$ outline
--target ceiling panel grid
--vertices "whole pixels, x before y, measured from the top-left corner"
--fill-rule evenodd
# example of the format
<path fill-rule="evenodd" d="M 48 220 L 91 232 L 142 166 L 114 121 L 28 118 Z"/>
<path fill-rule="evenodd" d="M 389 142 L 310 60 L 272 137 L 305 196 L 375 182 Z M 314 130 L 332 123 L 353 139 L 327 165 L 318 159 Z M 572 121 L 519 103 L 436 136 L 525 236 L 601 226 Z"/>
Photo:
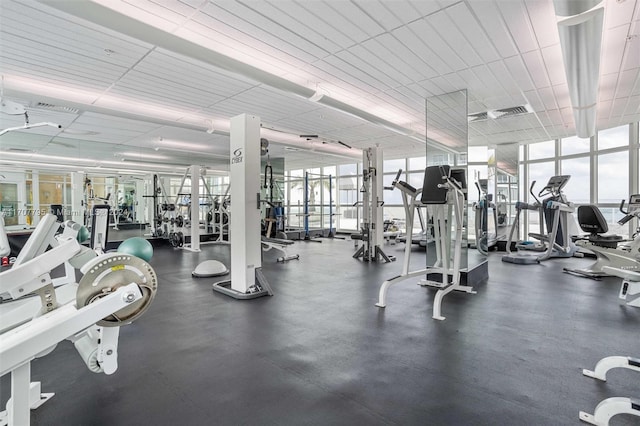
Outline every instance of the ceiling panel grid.
<path fill-rule="evenodd" d="M 310 42 L 305 38 L 270 18 L 257 12 L 247 5 L 240 2 L 222 2 L 220 3 L 210 3 L 202 10 L 210 16 L 222 21 L 237 30 L 245 33 L 256 39 L 263 41 L 274 49 L 282 51 L 304 62 L 309 62 L 327 55 L 327 51 Z"/>
<path fill-rule="evenodd" d="M 176 31 L 176 35 L 209 48 L 230 57 L 245 63 L 261 68 L 270 73 L 281 76 L 289 72 L 292 67 L 302 67 L 307 63 L 271 46 L 259 38 L 255 39 L 248 35 L 229 26 L 225 23 L 219 21 L 214 17 L 202 12 L 197 15 L 180 29 Z"/>
<path fill-rule="evenodd" d="M 499 11 L 498 7 L 494 1 L 480 1 L 465 0 L 469 6 L 472 13 L 478 20 L 483 29 L 487 34 L 491 42 L 502 58 L 512 57 L 519 53 L 515 42 L 511 35 L 503 18 Z"/>

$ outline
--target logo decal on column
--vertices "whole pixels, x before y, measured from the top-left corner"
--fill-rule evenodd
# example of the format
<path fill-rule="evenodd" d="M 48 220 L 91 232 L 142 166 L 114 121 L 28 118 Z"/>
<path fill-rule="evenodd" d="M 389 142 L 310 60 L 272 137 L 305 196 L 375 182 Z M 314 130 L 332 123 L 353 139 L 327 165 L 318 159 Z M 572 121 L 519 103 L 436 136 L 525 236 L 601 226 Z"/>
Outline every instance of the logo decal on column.
<path fill-rule="evenodd" d="M 233 164 L 237 164 L 242 162 L 243 160 L 242 152 L 242 148 L 238 148 L 233 152 L 233 156 L 231 160 L 232 165 Z"/>

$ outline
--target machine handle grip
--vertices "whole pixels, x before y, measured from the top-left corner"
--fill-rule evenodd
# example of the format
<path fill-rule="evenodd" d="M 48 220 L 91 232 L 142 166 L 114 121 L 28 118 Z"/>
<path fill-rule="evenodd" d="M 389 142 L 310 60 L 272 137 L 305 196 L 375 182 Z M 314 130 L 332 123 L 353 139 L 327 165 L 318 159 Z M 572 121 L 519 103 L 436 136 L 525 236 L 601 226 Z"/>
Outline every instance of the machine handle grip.
<path fill-rule="evenodd" d="M 624 210 L 625 200 L 623 199 L 620 204 L 619 209 L 623 214 L 628 215 L 629 213 L 628 209 L 627 211 Z"/>

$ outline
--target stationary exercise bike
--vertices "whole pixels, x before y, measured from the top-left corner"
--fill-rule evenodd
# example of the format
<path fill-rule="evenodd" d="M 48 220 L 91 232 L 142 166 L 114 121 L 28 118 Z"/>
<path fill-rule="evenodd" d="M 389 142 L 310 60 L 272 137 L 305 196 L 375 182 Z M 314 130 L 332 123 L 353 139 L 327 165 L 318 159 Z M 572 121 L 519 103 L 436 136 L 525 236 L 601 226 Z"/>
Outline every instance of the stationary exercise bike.
<path fill-rule="evenodd" d="M 608 230 L 608 226 L 599 208 L 594 205 L 586 205 L 578 207 L 578 222 L 582 230 L 590 234 L 576 240 L 576 245 L 581 248 L 593 253 L 596 257 L 596 262 L 586 269 L 579 269 L 563 268 L 566 272 L 595 279 L 611 275 L 603 269 L 607 267 L 627 271 L 640 272 L 640 225 L 632 237 L 632 241 L 628 244 L 623 244 L 623 236 L 615 235 L 604 235 Z M 619 209 L 625 216 L 617 223 L 624 225 L 634 218 L 640 218 L 640 194 L 630 195 L 627 209 L 624 208 L 625 200 L 621 202 Z"/>
<path fill-rule="evenodd" d="M 559 257 L 571 257 L 576 256 L 577 247 L 571 240 L 568 234 L 569 219 L 575 209 L 573 203 L 568 201 L 562 190 L 570 178 L 570 175 L 560 175 L 551 177 L 545 187 L 539 192 L 537 198 L 533 192 L 534 181 L 529 189 L 536 203 L 531 204 L 520 202 L 516 203 L 516 217 L 509 234 L 506 248 L 507 254 L 502 257 L 502 261 L 517 264 L 536 264 L 547 259 Z M 535 210 L 539 211 L 540 227 L 540 234 L 529 233 L 530 237 L 537 239 L 540 243 L 526 244 L 522 242 L 515 245 L 518 250 L 516 254 L 512 253 L 511 248 L 514 233 L 518 228 L 521 213 L 527 210 Z M 541 203 L 539 198 L 547 197 Z M 543 232 L 546 226 L 547 232 Z"/>

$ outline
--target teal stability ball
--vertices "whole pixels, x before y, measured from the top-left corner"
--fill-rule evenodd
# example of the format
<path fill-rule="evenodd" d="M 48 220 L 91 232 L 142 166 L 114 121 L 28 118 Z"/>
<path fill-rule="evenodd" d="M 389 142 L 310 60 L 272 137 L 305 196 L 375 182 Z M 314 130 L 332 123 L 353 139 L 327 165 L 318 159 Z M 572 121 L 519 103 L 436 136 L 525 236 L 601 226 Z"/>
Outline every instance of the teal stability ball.
<path fill-rule="evenodd" d="M 90 235 L 89 231 L 88 230 L 85 226 L 81 226 L 77 234 L 77 239 L 79 243 L 82 243 L 89 239 Z"/>
<path fill-rule="evenodd" d="M 126 240 L 122 242 L 119 246 L 117 250 L 119 252 L 128 254 L 132 255 L 149 262 L 153 255 L 153 247 L 149 241 L 143 238 L 139 237 L 134 237 Z"/>

